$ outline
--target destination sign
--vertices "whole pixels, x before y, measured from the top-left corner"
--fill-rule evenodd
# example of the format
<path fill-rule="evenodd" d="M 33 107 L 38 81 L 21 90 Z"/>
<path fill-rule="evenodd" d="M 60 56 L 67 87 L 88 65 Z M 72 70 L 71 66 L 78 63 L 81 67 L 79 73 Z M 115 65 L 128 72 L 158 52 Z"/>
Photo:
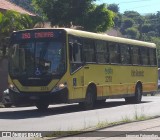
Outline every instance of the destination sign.
<path fill-rule="evenodd" d="M 27 31 L 22 31 L 13 33 L 11 38 L 15 41 L 16 40 L 21 40 L 36 39 L 51 38 L 62 38 L 63 34 L 62 36 L 63 33 L 62 30 L 27 30 L 29 31 L 25 30 Z"/>
<path fill-rule="evenodd" d="M 53 38 L 54 37 L 54 33 L 52 32 L 37 32 L 33 34 L 29 33 L 22 33 L 22 39 L 36 38 Z"/>

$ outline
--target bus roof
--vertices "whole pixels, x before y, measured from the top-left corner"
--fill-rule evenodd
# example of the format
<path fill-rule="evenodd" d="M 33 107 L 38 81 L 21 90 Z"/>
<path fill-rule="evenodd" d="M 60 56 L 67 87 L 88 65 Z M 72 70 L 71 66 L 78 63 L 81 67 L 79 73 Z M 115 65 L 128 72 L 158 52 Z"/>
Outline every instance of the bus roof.
<path fill-rule="evenodd" d="M 156 48 L 156 44 L 142 41 L 136 40 L 125 38 L 120 37 L 110 36 L 106 34 L 103 34 L 90 32 L 78 30 L 67 28 L 33 28 L 35 29 L 30 29 L 18 31 L 17 32 L 25 31 L 38 30 L 47 30 L 45 29 L 49 30 L 47 29 L 51 30 L 54 29 L 61 30 L 65 30 L 68 34 L 77 36 L 82 37 L 90 38 L 94 39 L 103 40 L 114 42 L 127 44 L 132 45 L 143 46 L 152 48 Z"/>
<path fill-rule="evenodd" d="M 92 38 L 102 40 L 106 40 L 108 41 L 121 43 L 128 44 L 133 45 L 131 44 L 139 46 L 144 46 L 152 48 L 155 48 L 156 46 L 156 44 L 142 41 L 136 40 L 125 38 L 120 37 L 110 36 L 106 34 L 95 33 L 83 31 L 71 29 L 66 28 L 68 29 L 63 29 L 66 30 L 69 34 L 82 37 Z"/>

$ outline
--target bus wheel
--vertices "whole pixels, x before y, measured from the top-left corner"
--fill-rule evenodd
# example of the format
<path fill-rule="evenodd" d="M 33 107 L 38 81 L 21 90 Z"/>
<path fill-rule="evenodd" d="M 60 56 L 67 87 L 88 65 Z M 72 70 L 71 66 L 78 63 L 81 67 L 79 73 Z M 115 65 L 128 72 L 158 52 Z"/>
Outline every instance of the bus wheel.
<path fill-rule="evenodd" d="M 49 104 L 44 102 L 37 102 L 36 105 L 37 109 L 41 111 L 44 111 L 48 109 Z"/>
<path fill-rule="evenodd" d="M 89 87 L 86 94 L 85 101 L 80 103 L 80 107 L 81 105 L 84 109 L 88 110 L 93 108 L 95 103 L 95 91 L 91 90 L 93 89 Z"/>
<path fill-rule="evenodd" d="M 3 104 L 5 108 L 9 108 L 13 105 L 11 103 L 9 104 Z"/>
<path fill-rule="evenodd" d="M 155 96 L 155 92 L 154 92 L 150 94 L 152 95 L 150 96 Z"/>
<path fill-rule="evenodd" d="M 142 88 L 140 84 L 139 83 L 136 87 L 135 92 L 135 96 L 133 97 L 126 97 L 125 100 L 126 103 L 132 103 L 130 104 L 135 103 L 137 104 L 141 102 L 142 96 Z"/>
<path fill-rule="evenodd" d="M 7 108 L 8 108 L 12 106 L 12 103 L 3 97 L 2 99 L 2 103 L 6 109 Z"/>
<path fill-rule="evenodd" d="M 96 104 L 104 104 L 106 101 L 106 99 L 101 99 L 103 100 L 96 100 Z"/>
<path fill-rule="evenodd" d="M 136 87 L 135 94 L 135 103 L 140 103 L 142 98 L 142 89 L 141 85 L 138 84 Z"/>

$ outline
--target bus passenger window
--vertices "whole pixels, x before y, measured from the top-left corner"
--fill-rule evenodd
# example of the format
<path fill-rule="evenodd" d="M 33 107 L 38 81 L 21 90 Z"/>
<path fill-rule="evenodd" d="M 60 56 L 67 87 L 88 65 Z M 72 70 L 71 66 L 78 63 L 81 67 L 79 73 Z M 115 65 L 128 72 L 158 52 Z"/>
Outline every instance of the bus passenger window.
<path fill-rule="evenodd" d="M 156 57 L 156 49 L 154 49 L 150 48 L 149 51 L 149 59 L 150 65 L 156 65 L 157 62 Z"/>
<path fill-rule="evenodd" d="M 132 64 L 135 65 L 139 65 L 140 63 L 140 59 L 139 48 L 135 46 L 131 47 L 131 52 Z"/>
<path fill-rule="evenodd" d="M 110 59 L 110 63 L 120 63 L 120 50 L 118 46 L 118 44 L 113 43 L 109 43 L 109 47 Z"/>
<path fill-rule="evenodd" d="M 124 64 L 131 64 L 131 60 L 130 51 L 130 47 L 124 44 L 120 44 L 121 52 L 121 63 Z"/>
<path fill-rule="evenodd" d="M 82 66 L 82 45 L 80 41 L 78 40 L 80 39 L 73 36 L 70 36 L 69 39 L 69 56 L 71 69 L 71 73 L 78 69 L 78 68 Z"/>
<path fill-rule="evenodd" d="M 81 62 L 82 61 L 81 58 L 82 60 L 81 55 L 82 51 L 81 53 L 82 49 L 81 48 L 82 44 L 80 44 L 80 43 L 76 41 L 75 43 L 74 41 L 73 47 L 73 51 L 74 61 L 77 62 Z"/>
<path fill-rule="evenodd" d="M 95 45 L 93 40 L 89 39 L 85 39 L 84 41 L 83 48 L 84 54 L 84 58 L 85 62 L 96 62 L 95 49 Z"/>
<path fill-rule="evenodd" d="M 81 58 L 82 60 L 81 55 L 81 44 L 76 42 L 72 43 L 69 43 L 69 51 L 70 61 L 75 62 L 81 62 L 82 61 Z"/>
<path fill-rule="evenodd" d="M 141 50 L 141 57 L 142 65 L 148 65 L 149 63 L 148 52 L 148 48 L 143 47 L 139 50 Z"/>
<path fill-rule="evenodd" d="M 96 55 L 97 63 L 109 63 L 109 54 L 108 49 L 107 42 L 101 41 L 96 41 Z"/>

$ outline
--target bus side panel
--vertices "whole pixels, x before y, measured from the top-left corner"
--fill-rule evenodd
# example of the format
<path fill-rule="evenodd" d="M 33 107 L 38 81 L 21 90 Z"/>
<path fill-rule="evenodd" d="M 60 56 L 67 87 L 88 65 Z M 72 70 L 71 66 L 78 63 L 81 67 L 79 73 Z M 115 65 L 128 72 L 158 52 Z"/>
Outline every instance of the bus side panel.
<path fill-rule="evenodd" d="M 134 94 L 135 92 L 135 87 L 138 81 L 140 81 L 141 82 L 143 87 L 142 87 L 144 92 L 155 91 L 156 89 L 157 81 L 156 76 L 157 78 L 157 68 L 151 67 L 130 66 L 107 65 L 100 65 L 92 64 L 88 64 L 87 66 L 88 68 L 84 70 L 84 83 L 86 86 L 91 82 L 95 83 L 97 86 L 97 95 L 98 97 L 105 96 L 123 95 L 128 94 Z"/>
<path fill-rule="evenodd" d="M 110 97 L 115 96 L 126 97 L 127 95 L 131 95 L 135 94 L 135 88 L 138 81 L 142 82 L 142 86 L 143 92 L 146 92 L 155 91 L 157 87 L 157 68 L 155 67 L 147 67 L 143 66 L 143 67 L 138 66 L 134 66 L 128 65 L 130 66 L 108 65 L 90 64 L 86 64 L 86 65 L 70 75 L 70 74 L 66 77 L 68 85 L 69 91 L 69 99 L 73 100 L 84 99 L 86 94 L 86 91 L 88 86 L 91 82 L 95 84 L 97 88 L 97 96 L 98 98 L 105 97 Z"/>

